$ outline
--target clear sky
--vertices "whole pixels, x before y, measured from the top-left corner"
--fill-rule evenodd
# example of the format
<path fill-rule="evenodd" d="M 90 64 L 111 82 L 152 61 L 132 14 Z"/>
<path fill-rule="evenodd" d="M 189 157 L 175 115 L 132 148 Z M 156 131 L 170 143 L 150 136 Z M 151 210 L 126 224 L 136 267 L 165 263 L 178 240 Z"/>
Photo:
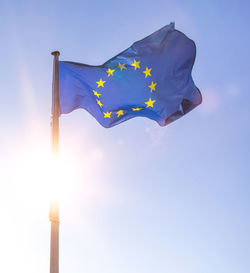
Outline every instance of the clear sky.
<path fill-rule="evenodd" d="M 0 272 L 40 273 L 49 271 L 49 245 L 50 227 L 48 219 L 49 200 L 51 180 L 48 176 L 48 163 L 46 159 L 50 150 L 50 125 L 52 62 L 51 50 L 61 51 L 60 59 L 91 64 L 100 64 L 127 48 L 135 41 L 174 21 L 177 28 L 196 42 L 197 55 L 192 77 L 203 94 L 203 104 L 187 115 L 166 127 L 161 128 L 156 122 L 143 118 L 132 119 L 111 129 L 104 129 L 85 110 L 78 110 L 60 118 L 60 148 L 68 163 L 70 169 L 60 207 L 60 272 L 121 273 L 250 273 L 250 222 L 249 218 L 250 198 L 250 143 L 249 107 L 250 95 L 250 32 L 249 1 L 190 1 L 144 0 L 62 1 L 0 0 L 1 61 L 0 72 L 0 220 Z"/>

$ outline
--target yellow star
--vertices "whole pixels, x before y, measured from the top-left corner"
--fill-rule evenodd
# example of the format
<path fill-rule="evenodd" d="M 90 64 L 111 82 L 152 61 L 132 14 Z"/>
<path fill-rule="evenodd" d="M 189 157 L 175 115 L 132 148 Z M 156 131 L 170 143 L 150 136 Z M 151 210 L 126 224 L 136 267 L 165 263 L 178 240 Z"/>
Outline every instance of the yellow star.
<path fill-rule="evenodd" d="M 133 111 L 139 111 L 143 108 L 132 108 Z"/>
<path fill-rule="evenodd" d="M 106 112 L 108 113 L 103 112 L 104 116 L 104 118 L 111 118 L 111 116 L 112 112 Z"/>
<path fill-rule="evenodd" d="M 147 66 L 145 71 L 142 72 L 145 73 L 145 78 L 147 78 L 147 76 L 151 76 L 151 73 L 150 73 L 152 69 L 150 67 L 150 70 Z"/>
<path fill-rule="evenodd" d="M 96 99 L 98 100 L 96 100 L 98 105 L 101 107 L 103 106 L 103 105 L 100 100 Z"/>
<path fill-rule="evenodd" d="M 153 83 L 153 80 L 150 86 L 148 86 L 151 90 L 150 89 L 151 93 L 153 91 L 155 91 L 155 87 L 157 84 L 158 83 Z"/>
<path fill-rule="evenodd" d="M 119 62 L 118 66 L 122 72 L 123 69 L 127 69 L 125 66 L 125 64 L 120 64 Z"/>
<path fill-rule="evenodd" d="M 120 116 L 123 115 L 124 115 L 124 111 L 123 110 L 120 110 L 116 113 L 118 118 Z"/>
<path fill-rule="evenodd" d="M 111 70 L 109 67 L 108 70 L 106 72 L 108 73 L 108 77 L 111 76 L 113 76 L 113 74 L 115 70 Z"/>
<path fill-rule="evenodd" d="M 147 109 L 148 107 L 152 107 L 153 109 L 153 105 L 155 102 L 155 100 L 151 100 L 151 98 L 148 99 L 150 100 L 144 103 L 147 105 Z"/>
<path fill-rule="evenodd" d="M 139 63 L 140 65 L 140 61 L 138 61 L 134 60 L 134 63 L 130 66 L 134 66 L 135 70 L 138 68 L 140 68 Z"/>
<path fill-rule="evenodd" d="M 104 85 L 103 84 L 107 81 L 103 81 L 102 78 L 101 78 L 99 82 L 97 81 L 96 83 L 99 85 L 96 87 L 100 87 L 100 86 L 104 87 Z"/>
<path fill-rule="evenodd" d="M 94 95 L 98 97 L 99 98 L 101 94 L 98 94 L 98 92 L 94 90 L 93 91 Z"/>

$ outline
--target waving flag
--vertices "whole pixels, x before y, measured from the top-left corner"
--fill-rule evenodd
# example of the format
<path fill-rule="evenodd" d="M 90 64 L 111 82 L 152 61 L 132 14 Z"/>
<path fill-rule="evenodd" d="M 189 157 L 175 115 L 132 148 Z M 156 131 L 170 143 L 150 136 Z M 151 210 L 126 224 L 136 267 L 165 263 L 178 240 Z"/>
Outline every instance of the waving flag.
<path fill-rule="evenodd" d="M 107 128 L 111 127 L 136 116 L 146 117 L 156 121 L 163 126 L 177 119 L 191 110 L 201 103 L 202 98 L 199 89 L 195 86 L 191 75 L 191 71 L 194 63 L 196 52 L 196 48 L 194 42 L 188 38 L 182 33 L 175 30 L 173 22 L 147 37 L 134 43 L 131 47 L 99 66 L 92 66 L 78 63 L 59 61 L 59 104 L 60 114 L 65 114 L 79 108 L 86 109 L 103 126 Z"/>

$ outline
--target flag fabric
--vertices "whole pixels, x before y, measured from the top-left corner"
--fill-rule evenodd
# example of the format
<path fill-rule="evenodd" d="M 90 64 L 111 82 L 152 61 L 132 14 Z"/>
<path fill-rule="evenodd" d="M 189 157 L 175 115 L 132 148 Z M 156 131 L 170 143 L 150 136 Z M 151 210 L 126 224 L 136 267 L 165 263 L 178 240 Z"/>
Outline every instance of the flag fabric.
<path fill-rule="evenodd" d="M 66 114 L 78 108 L 82 108 L 88 111 L 103 126 L 108 128 L 134 117 L 146 117 L 151 119 L 157 121 L 159 125 L 164 126 L 182 116 L 200 104 L 202 99 L 200 91 L 195 85 L 192 78 L 191 73 L 196 54 L 196 48 L 195 43 L 182 33 L 176 30 L 173 22 L 143 39 L 136 42 L 130 47 L 116 56 L 99 66 L 94 66 L 71 62 L 59 61 L 59 102 L 60 114 Z"/>

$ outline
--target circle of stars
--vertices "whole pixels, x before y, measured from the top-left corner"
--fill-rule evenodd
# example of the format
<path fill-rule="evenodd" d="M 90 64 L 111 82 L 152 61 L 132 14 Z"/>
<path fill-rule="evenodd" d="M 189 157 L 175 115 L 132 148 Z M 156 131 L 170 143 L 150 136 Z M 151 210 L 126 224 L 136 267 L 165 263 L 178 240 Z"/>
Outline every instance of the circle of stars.
<path fill-rule="evenodd" d="M 104 84 L 107 82 L 102 79 L 101 77 L 100 80 L 96 82 L 97 86 L 97 91 L 93 89 L 93 94 L 97 97 L 96 101 L 99 107 L 102 109 L 103 105 L 100 99 L 101 94 L 99 90 L 101 90 L 101 87 L 104 88 Z M 144 107 L 131 108 L 132 111 L 141 111 L 142 109 L 149 108 L 153 108 L 156 101 L 151 99 L 150 96 L 148 101 L 144 102 L 146 106 L 143 108 Z M 114 113 L 111 111 L 103 112 L 104 118 L 111 118 L 111 115 L 114 114 L 118 117 L 122 116 L 125 114 L 125 110 L 121 109 Z M 134 68 L 135 72 L 137 69 L 141 69 L 140 65 L 140 61 L 134 59 L 134 62 L 130 66 Z M 145 79 L 148 77 L 152 77 L 151 73 L 152 69 L 147 66 L 143 72 L 145 75 Z M 152 81 L 150 85 L 148 86 L 150 89 L 150 93 L 152 93 L 156 91 L 156 89 L 157 83 Z M 106 71 L 108 78 L 114 76 L 115 69 L 108 68 Z M 127 70 L 127 69 L 126 65 L 119 62 L 117 68 L 118 69 L 120 69 L 120 71 Z"/>

